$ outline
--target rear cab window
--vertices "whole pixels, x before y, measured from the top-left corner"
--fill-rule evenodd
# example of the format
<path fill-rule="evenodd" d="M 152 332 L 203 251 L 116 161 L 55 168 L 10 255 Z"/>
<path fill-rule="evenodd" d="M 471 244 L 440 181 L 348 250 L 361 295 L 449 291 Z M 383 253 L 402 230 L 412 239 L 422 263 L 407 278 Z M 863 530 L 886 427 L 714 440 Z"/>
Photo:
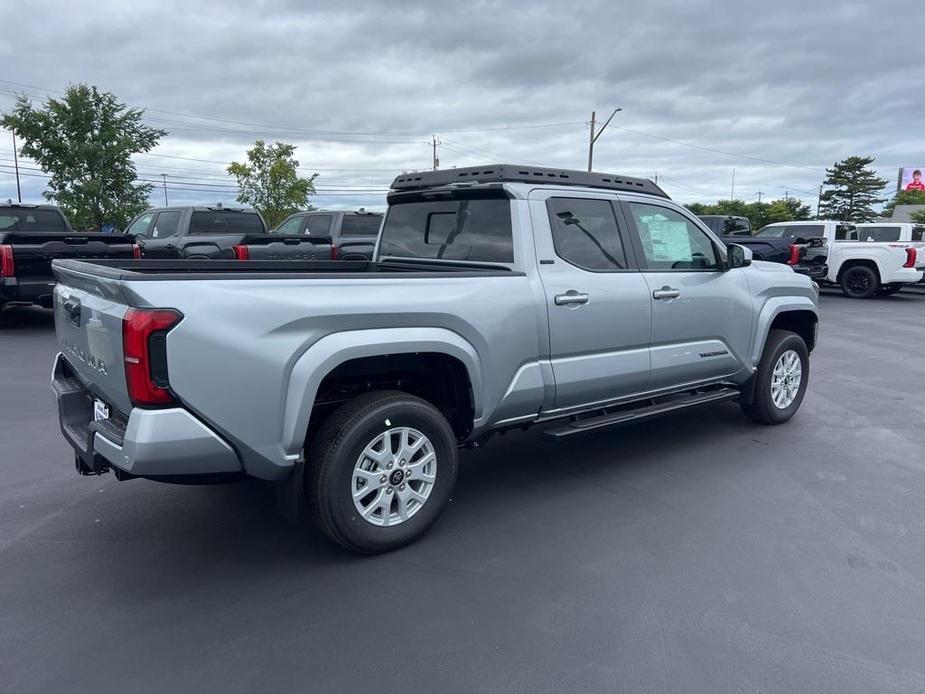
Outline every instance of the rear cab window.
<path fill-rule="evenodd" d="M 45 209 L 32 209 L 0 208 L 0 231 L 35 232 L 46 232 L 67 233 L 68 229 L 61 215 L 57 211 Z"/>
<path fill-rule="evenodd" d="M 425 194 L 399 197 L 391 202 L 383 227 L 379 247 L 379 257 L 462 261 L 513 264 L 514 260 L 511 202 L 502 190 L 455 191 L 452 195 Z"/>
<path fill-rule="evenodd" d="M 260 234 L 267 233 L 264 224 L 260 217 L 254 212 L 248 212 L 225 210 L 209 210 L 207 211 L 196 211 L 192 213 L 189 229 L 189 235 L 220 234 Z"/>
<path fill-rule="evenodd" d="M 341 235 L 346 236 L 375 236 L 378 234 L 382 219 L 382 215 L 372 214 L 344 214 L 341 228 Z"/>

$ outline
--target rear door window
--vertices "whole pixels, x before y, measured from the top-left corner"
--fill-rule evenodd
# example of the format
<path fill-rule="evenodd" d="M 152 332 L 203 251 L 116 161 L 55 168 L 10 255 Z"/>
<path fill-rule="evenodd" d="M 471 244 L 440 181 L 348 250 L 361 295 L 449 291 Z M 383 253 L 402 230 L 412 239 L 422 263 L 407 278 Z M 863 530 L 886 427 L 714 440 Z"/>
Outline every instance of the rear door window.
<path fill-rule="evenodd" d="M 584 269 L 592 271 L 609 271 L 627 269 L 627 261 L 612 205 L 607 199 L 551 198 L 546 203 L 556 254 L 565 261 Z"/>
<path fill-rule="evenodd" d="M 897 226 L 874 227 L 858 227 L 859 236 L 859 240 L 864 241 L 883 242 L 900 241 L 901 228 Z"/>
<path fill-rule="evenodd" d="M 505 197 L 476 197 L 460 195 L 452 199 L 412 199 L 396 202 L 390 206 L 383 228 L 379 251 L 380 255 L 405 258 L 438 259 L 498 263 L 514 263 L 510 201 Z"/>

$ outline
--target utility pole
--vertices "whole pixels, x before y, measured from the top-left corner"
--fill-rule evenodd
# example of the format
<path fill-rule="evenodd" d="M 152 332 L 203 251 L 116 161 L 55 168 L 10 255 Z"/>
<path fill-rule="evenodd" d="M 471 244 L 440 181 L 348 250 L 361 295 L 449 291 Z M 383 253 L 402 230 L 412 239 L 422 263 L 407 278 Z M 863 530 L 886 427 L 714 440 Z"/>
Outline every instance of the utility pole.
<path fill-rule="evenodd" d="M 18 159 L 15 136 L 15 132 L 11 130 L 13 146 L 14 163 L 17 193 L 18 202 L 21 203 L 22 202 L 20 182 L 19 172 L 18 165 Z"/>
<path fill-rule="evenodd" d="M 763 193 L 764 192 L 760 190 L 758 191 L 757 192 L 757 196 L 758 200 L 757 201 L 760 205 L 761 201 L 761 198 Z"/>
<path fill-rule="evenodd" d="M 731 193 L 730 200 L 734 200 L 735 198 L 735 193 L 734 195 L 735 187 L 735 169 L 733 166 L 732 172 L 732 176 Z"/>
<path fill-rule="evenodd" d="M 618 112 L 622 111 L 622 107 L 618 107 L 613 112 L 601 128 L 595 133 L 596 119 L 596 112 L 592 110 L 590 125 L 588 164 L 588 172 L 592 172 L 593 160 L 593 152 L 594 144 Z"/>
<path fill-rule="evenodd" d="M 819 190 L 817 202 L 817 211 L 816 216 L 817 220 L 820 216 L 821 200 L 823 189 L 823 185 L 819 185 Z"/>
<path fill-rule="evenodd" d="M 163 180 L 163 186 L 165 202 L 165 206 L 169 205 L 168 201 L 167 184 L 166 182 L 167 174 L 162 173 L 161 175 Z"/>
<path fill-rule="evenodd" d="M 433 169 L 435 172 L 439 166 L 439 160 L 437 156 L 437 145 L 439 144 L 435 135 L 432 135 L 432 141 L 433 155 L 432 159 Z"/>

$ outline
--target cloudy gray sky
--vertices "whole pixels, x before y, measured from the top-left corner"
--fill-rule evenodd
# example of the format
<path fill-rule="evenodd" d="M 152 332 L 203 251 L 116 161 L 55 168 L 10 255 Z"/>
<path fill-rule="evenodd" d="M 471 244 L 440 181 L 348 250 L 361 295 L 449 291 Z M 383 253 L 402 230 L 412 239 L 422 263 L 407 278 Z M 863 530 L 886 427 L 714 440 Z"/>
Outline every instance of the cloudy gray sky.
<path fill-rule="evenodd" d="M 399 172 L 431 166 L 430 137 L 436 133 L 441 167 L 503 162 L 582 168 L 586 165 L 589 112 L 605 116 L 618 105 L 623 108 L 596 146 L 595 169 L 658 178 L 671 196 L 683 202 L 730 197 L 734 167 L 736 197 L 754 201 L 760 189 L 765 200 L 789 194 L 814 204 L 826 165 L 851 154 L 873 154 L 880 173 L 894 183 L 899 166 L 925 164 L 925 31 L 925 8 L 915 1 L 844 2 L 792 1 L 514 2 L 198 2 L 142 1 L 47 2 L 29 7 L 4 0 L 5 29 L 0 34 L 0 110 L 8 109 L 18 92 L 41 99 L 77 82 L 91 83 L 146 111 L 147 121 L 170 132 L 150 155 L 137 157 L 140 177 L 158 179 L 166 173 L 172 202 L 231 202 L 235 197 L 223 164 L 240 158 L 255 138 L 293 142 L 305 172 L 319 171 L 317 204 L 324 207 L 382 207 L 388 182 Z M 10 135 L 0 131 L 0 198 L 15 196 Z M 24 198 L 38 201 L 44 184 L 37 170 L 23 168 Z"/>

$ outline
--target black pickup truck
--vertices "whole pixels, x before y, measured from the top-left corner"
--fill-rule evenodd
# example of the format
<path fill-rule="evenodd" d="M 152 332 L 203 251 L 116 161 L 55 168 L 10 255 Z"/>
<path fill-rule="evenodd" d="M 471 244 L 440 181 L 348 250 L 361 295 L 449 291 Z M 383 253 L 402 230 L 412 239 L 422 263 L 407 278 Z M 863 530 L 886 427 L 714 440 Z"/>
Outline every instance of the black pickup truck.
<path fill-rule="evenodd" d="M 293 234 L 317 236 L 330 236 L 336 249 L 336 258 L 346 260 L 372 260 L 383 213 L 369 212 L 362 208 L 356 211 L 316 211 L 295 213 L 284 220 L 277 228 L 270 231 L 271 234 Z"/>
<path fill-rule="evenodd" d="M 0 309 L 11 306 L 34 304 L 48 308 L 52 305 L 52 294 L 55 282 L 51 267 L 52 259 L 117 259 L 133 257 L 132 238 L 122 234 L 111 235 L 99 233 L 75 232 L 66 216 L 56 206 L 0 202 Z"/>
<path fill-rule="evenodd" d="M 218 206 L 205 206 L 165 207 L 149 209 L 140 215 L 130 224 L 127 232 L 137 243 L 136 257 L 147 258 L 230 259 L 245 260 L 329 260 L 335 258 L 336 252 L 330 236 L 269 234 L 262 218 L 256 210 L 245 208 L 235 208 Z"/>

